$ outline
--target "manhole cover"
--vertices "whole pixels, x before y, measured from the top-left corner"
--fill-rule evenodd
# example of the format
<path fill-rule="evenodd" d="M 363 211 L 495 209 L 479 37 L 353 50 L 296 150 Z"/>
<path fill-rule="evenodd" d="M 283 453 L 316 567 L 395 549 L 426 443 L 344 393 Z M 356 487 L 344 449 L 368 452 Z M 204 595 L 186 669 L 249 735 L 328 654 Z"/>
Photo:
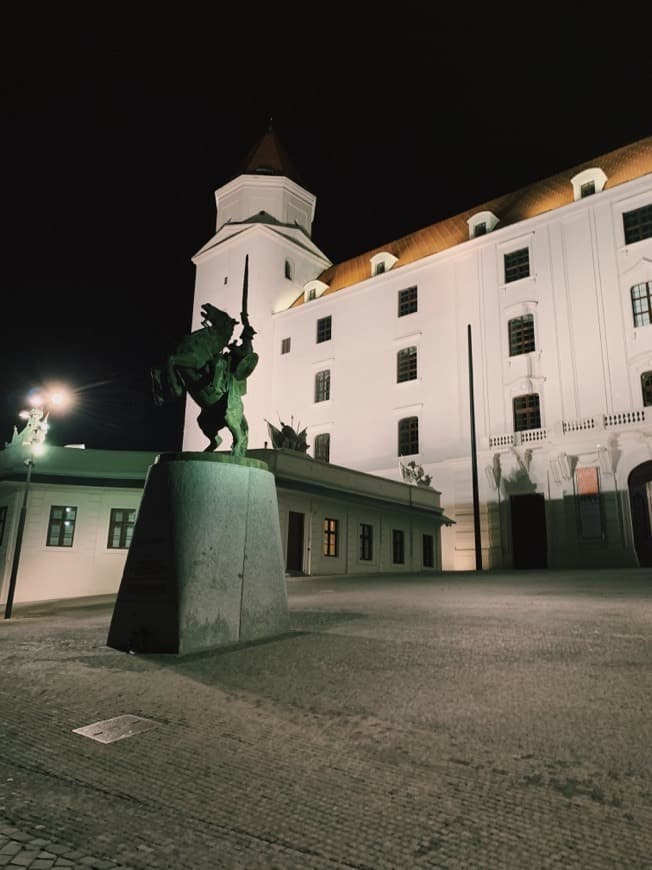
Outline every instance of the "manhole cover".
<path fill-rule="evenodd" d="M 134 715 L 128 714 L 100 721 L 80 728 L 73 729 L 73 733 L 77 733 L 99 742 L 107 744 L 145 732 L 157 726 L 157 722 Z"/>

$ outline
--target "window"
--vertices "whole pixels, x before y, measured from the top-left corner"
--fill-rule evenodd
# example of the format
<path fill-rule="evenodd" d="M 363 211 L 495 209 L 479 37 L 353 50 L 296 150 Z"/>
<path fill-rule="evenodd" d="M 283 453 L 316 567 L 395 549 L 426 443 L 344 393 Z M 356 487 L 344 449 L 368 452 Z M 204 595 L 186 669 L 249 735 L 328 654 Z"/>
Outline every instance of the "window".
<path fill-rule="evenodd" d="M 392 560 L 393 564 L 403 564 L 405 560 L 404 549 L 404 531 L 402 530 L 392 529 Z"/>
<path fill-rule="evenodd" d="M 652 205 L 647 205 L 623 214 L 623 219 L 626 244 L 630 244 L 647 238 L 652 237 Z"/>
<path fill-rule="evenodd" d="M 487 225 L 486 221 L 481 221 L 483 222 L 476 223 L 474 227 L 473 236 L 476 237 L 481 236 L 487 233 Z"/>
<path fill-rule="evenodd" d="M 644 406 L 652 406 L 652 371 L 650 371 L 641 373 L 641 383 L 643 403 Z M 0 538 L 0 544 L 1 542 L 1 536 Z"/>
<path fill-rule="evenodd" d="M 434 539 L 432 535 L 426 534 L 422 534 L 422 557 L 423 567 L 430 568 L 434 567 Z"/>
<path fill-rule="evenodd" d="M 308 292 L 308 300 L 310 301 L 316 299 L 316 290 L 315 288 L 311 288 Z"/>
<path fill-rule="evenodd" d="M 6 525 L 7 511 L 7 506 L 0 506 L 0 547 L 3 543 L 4 539 L 4 534 Z"/>
<path fill-rule="evenodd" d="M 316 338 L 316 342 L 319 343 L 327 341 L 331 339 L 332 323 L 331 315 L 317 320 Z"/>
<path fill-rule="evenodd" d="M 505 283 L 512 282 L 529 276 L 530 272 L 529 259 L 529 248 L 524 248 L 504 255 L 504 261 Z"/>
<path fill-rule="evenodd" d="M 634 326 L 638 327 L 651 324 L 650 317 L 652 309 L 652 281 L 634 285 L 631 289 L 631 296 L 633 312 Z"/>
<path fill-rule="evenodd" d="M 290 260 L 286 259 L 284 267 L 284 274 L 286 279 L 291 280 L 293 279 L 293 266 Z"/>
<path fill-rule="evenodd" d="M 330 400 L 330 370 L 324 370 L 317 373 L 315 377 L 315 402 L 320 402 Z"/>
<path fill-rule="evenodd" d="M 66 547 L 72 547 L 76 520 L 76 516 L 77 508 L 68 506 L 51 506 L 47 535 L 47 546 Z"/>
<path fill-rule="evenodd" d="M 129 547 L 131 542 L 136 516 L 136 509 L 130 508 L 120 508 L 116 509 L 111 509 L 110 516 L 109 530 L 107 547 L 111 549 L 124 549 Z"/>
<path fill-rule="evenodd" d="M 314 446 L 314 458 L 317 460 L 328 463 L 330 455 L 330 433 L 321 433 L 315 437 Z"/>
<path fill-rule="evenodd" d="M 580 185 L 580 198 L 584 198 L 591 195 L 595 194 L 596 190 L 595 181 L 591 180 Z"/>
<path fill-rule="evenodd" d="M 513 403 L 514 425 L 514 431 L 522 431 L 532 429 L 537 429 L 541 427 L 539 394 L 528 394 L 520 396 L 514 398 Z"/>
<path fill-rule="evenodd" d="M 282 339 L 281 346 L 281 354 L 286 354 L 290 352 L 291 346 L 291 337 L 286 338 Z"/>
<path fill-rule="evenodd" d="M 419 450 L 418 418 L 417 416 L 400 419 L 398 425 L 398 456 L 417 454 Z"/>
<path fill-rule="evenodd" d="M 398 316 L 401 317 L 417 311 L 417 287 L 414 286 L 398 292 Z"/>
<path fill-rule="evenodd" d="M 509 352 L 510 356 L 518 355 L 530 352 L 535 350 L 534 325 L 534 318 L 532 314 L 528 314 L 517 318 L 511 319 L 508 324 L 509 332 Z"/>
<path fill-rule="evenodd" d="M 373 554 L 373 525 L 361 523 L 360 526 L 360 561 L 371 561 Z"/>
<path fill-rule="evenodd" d="M 384 273 L 386 270 L 386 266 L 385 262 L 382 261 L 377 263 L 376 262 L 374 274 L 377 275 Z"/>
<path fill-rule="evenodd" d="M 338 541 L 338 520 L 330 518 L 325 518 L 323 526 L 324 537 L 323 538 L 323 556 L 334 557 L 337 557 Z"/>
<path fill-rule="evenodd" d="M 399 350 L 397 354 L 397 383 L 417 379 L 417 350 L 416 345 Z"/>

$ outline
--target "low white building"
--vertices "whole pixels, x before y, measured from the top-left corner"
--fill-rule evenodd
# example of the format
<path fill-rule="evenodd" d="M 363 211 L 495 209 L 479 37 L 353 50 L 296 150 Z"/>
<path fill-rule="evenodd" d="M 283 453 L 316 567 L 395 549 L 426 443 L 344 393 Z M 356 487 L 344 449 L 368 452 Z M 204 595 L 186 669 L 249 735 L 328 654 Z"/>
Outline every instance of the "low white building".
<path fill-rule="evenodd" d="M 380 572 L 429 572 L 441 570 L 441 526 L 448 522 L 439 504 L 439 493 L 432 489 L 409 485 L 322 463 L 295 451 L 254 450 L 251 455 L 267 463 L 275 478 L 284 551 L 288 574 L 360 574 Z M 24 532 L 19 556 L 14 599 L 15 603 L 117 593 L 148 469 L 157 456 L 153 453 L 49 447 L 36 461 L 29 488 Z M 29 448 L 18 445 L 0 451 L 0 603 L 7 601 L 26 480 L 25 459 L 30 456 Z"/>
<path fill-rule="evenodd" d="M 443 569 L 469 569 L 475 566 L 470 449 L 468 326 L 473 345 L 483 567 L 577 567 L 652 564 L 650 481 L 652 477 L 652 299 L 652 138 L 644 139 L 482 204 L 334 266 L 310 238 L 316 198 L 299 183 L 271 130 L 251 153 L 245 172 L 217 190 L 217 233 L 197 253 L 193 330 L 201 327 L 200 305 L 208 302 L 233 314 L 240 311 L 244 256 L 249 255 L 249 312 L 261 361 L 249 381 L 246 405 L 251 447 L 262 448 L 268 436 L 265 421 L 294 418 L 307 428 L 312 450 L 323 459 L 386 478 L 399 478 L 398 456 L 421 463 L 442 495 L 443 511 L 456 522 L 442 535 Z M 196 407 L 188 403 L 183 449 L 204 449 L 205 439 L 195 424 Z"/>

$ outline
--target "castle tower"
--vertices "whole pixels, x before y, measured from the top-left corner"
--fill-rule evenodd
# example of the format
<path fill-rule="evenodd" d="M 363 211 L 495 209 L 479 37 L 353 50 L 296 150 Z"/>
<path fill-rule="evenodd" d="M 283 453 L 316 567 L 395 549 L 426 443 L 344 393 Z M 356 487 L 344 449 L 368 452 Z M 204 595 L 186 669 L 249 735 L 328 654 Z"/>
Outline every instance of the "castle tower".
<path fill-rule="evenodd" d="M 249 425 L 249 447 L 262 448 L 268 436 L 265 420 L 277 421 L 276 409 L 271 406 L 274 368 L 279 349 L 274 346 L 273 315 L 289 307 L 302 292 L 306 283 L 314 279 L 332 263 L 310 239 L 317 198 L 303 187 L 275 132 L 271 126 L 247 156 L 242 173 L 215 191 L 217 210 L 216 233 L 192 258 L 196 271 L 192 331 L 201 327 L 201 305 L 210 303 L 240 319 L 245 256 L 249 255 L 249 318 L 256 332 L 254 347 L 260 358 L 259 365 L 248 380 L 245 412 Z M 183 450 L 203 450 L 207 441 L 195 422 L 200 409 L 188 398 L 183 443 Z M 230 449 L 230 434 L 224 429 L 222 449 Z M 239 325 L 233 337 L 239 337 Z"/>

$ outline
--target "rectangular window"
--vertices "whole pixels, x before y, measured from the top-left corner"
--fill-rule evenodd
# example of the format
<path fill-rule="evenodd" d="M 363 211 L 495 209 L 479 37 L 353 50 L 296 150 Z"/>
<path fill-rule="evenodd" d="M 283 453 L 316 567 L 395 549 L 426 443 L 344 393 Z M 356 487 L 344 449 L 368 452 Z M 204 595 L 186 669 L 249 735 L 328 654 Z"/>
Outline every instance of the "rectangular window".
<path fill-rule="evenodd" d="M 504 255 L 504 263 L 505 283 L 512 282 L 529 276 L 530 272 L 529 257 L 529 248 L 524 248 Z"/>
<path fill-rule="evenodd" d="M 380 262 L 375 265 L 375 275 L 377 275 L 381 274 L 385 272 L 386 268 L 385 262 Z"/>
<path fill-rule="evenodd" d="M 419 450 L 419 438 L 418 417 L 410 417 L 399 420 L 398 425 L 398 456 L 418 454 Z"/>
<path fill-rule="evenodd" d="M 361 523 L 360 526 L 360 561 L 371 561 L 373 557 L 373 525 Z"/>
<path fill-rule="evenodd" d="M 319 343 L 327 341 L 331 339 L 332 319 L 331 315 L 317 320 L 316 338 L 316 342 Z"/>
<path fill-rule="evenodd" d="M 422 534 L 422 557 L 423 567 L 430 568 L 434 567 L 434 539 L 432 535 L 426 534 Z"/>
<path fill-rule="evenodd" d="M 414 286 L 398 292 L 398 317 L 401 317 L 417 311 L 417 287 Z"/>
<path fill-rule="evenodd" d="M 392 560 L 393 564 L 404 564 L 405 559 L 404 544 L 405 535 L 403 530 L 392 529 Z"/>
<path fill-rule="evenodd" d="M 0 506 L 0 547 L 3 544 L 6 524 L 7 512 L 7 506 Z"/>
<path fill-rule="evenodd" d="M 281 354 L 286 354 L 290 352 L 291 346 L 291 337 L 282 339 L 281 345 Z"/>
<path fill-rule="evenodd" d="M 480 222 L 475 225 L 474 230 L 474 237 L 478 237 L 487 233 L 487 226 L 486 222 Z"/>
<path fill-rule="evenodd" d="M 321 433 L 315 437 L 314 446 L 314 458 L 316 460 L 328 463 L 330 456 L 330 433 Z"/>
<path fill-rule="evenodd" d="M 510 320 L 508 325 L 509 331 L 509 350 L 510 356 L 517 355 L 530 352 L 535 350 L 534 325 L 534 320 L 533 315 L 530 314 Z"/>
<path fill-rule="evenodd" d="M 647 205 L 623 214 L 623 220 L 626 244 L 630 244 L 647 238 L 652 237 L 652 205 Z"/>
<path fill-rule="evenodd" d="M 641 374 L 641 382 L 643 405 L 646 406 L 652 406 L 652 371 L 648 371 Z M 1 537 L 0 542 L 1 544 Z"/>
<path fill-rule="evenodd" d="M 398 383 L 417 378 L 417 349 L 415 345 L 398 351 L 397 356 L 397 381 Z"/>
<path fill-rule="evenodd" d="M 72 547 L 73 542 L 77 511 L 77 507 L 65 506 L 51 506 L 47 535 L 47 546 L 64 547 Z"/>
<path fill-rule="evenodd" d="M 631 287 L 631 295 L 634 323 L 635 327 L 649 325 L 652 308 L 652 282 L 644 282 Z"/>
<path fill-rule="evenodd" d="M 336 557 L 338 554 L 338 520 L 330 518 L 325 518 L 323 525 L 323 556 Z"/>
<path fill-rule="evenodd" d="M 129 547 L 131 542 L 136 516 L 136 509 L 130 508 L 121 508 L 117 509 L 111 509 L 110 516 L 109 530 L 107 547 L 111 549 L 125 549 Z"/>
<path fill-rule="evenodd" d="M 513 403 L 514 427 L 514 431 L 521 431 L 541 428 L 540 407 L 539 394 L 529 394 L 520 396 L 514 398 Z"/>
<path fill-rule="evenodd" d="M 315 377 L 315 402 L 320 402 L 330 400 L 330 370 L 325 370 L 317 373 Z"/>
<path fill-rule="evenodd" d="M 580 188 L 580 198 L 582 198 L 595 194 L 595 181 L 589 181 L 582 184 Z"/>

